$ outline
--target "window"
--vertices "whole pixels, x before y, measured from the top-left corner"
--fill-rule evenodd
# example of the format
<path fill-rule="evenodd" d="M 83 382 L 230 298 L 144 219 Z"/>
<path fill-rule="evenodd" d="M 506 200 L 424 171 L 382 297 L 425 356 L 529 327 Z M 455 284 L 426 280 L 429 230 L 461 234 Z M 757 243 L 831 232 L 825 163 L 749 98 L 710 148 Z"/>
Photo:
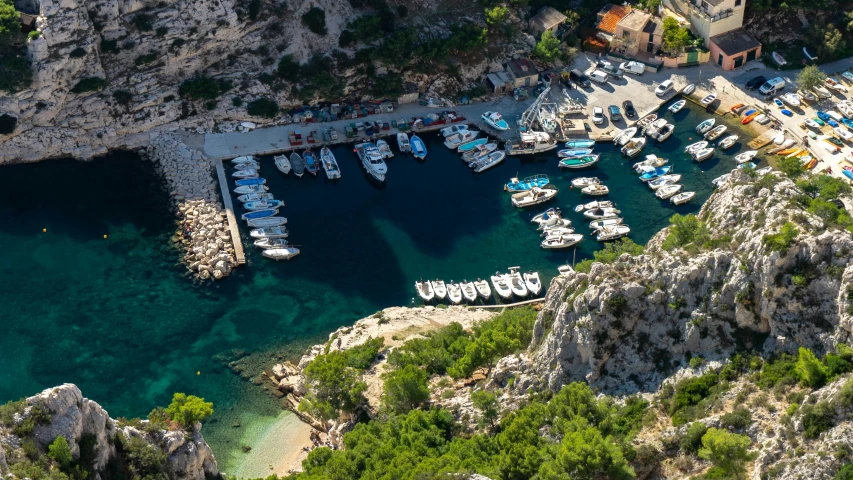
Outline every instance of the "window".
<path fill-rule="evenodd" d="M 742 5 L 742 0 L 735 0 L 735 7 L 738 7 Z"/>

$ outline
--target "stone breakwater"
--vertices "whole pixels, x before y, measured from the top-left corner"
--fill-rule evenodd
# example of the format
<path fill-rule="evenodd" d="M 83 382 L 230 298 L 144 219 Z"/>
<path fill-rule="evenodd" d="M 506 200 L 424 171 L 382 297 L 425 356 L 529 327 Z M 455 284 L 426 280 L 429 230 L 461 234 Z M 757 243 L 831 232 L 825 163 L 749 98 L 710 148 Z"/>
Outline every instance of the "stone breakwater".
<path fill-rule="evenodd" d="M 153 140 L 146 150 L 139 153 L 152 161 L 168 185 L 169 193 L 173 200 L 180 227 L 173 240 L 186 248 L 184 260 L 190 272 L 202 280 L 213 279 L 218 280 L 228 276 L 237 264 L 235 252 L 227 222 L 227 216 L 219 201 L 212 163 L 200 152 L 189 148 L 177 138 L 171 135 L 161 135 Z"/>

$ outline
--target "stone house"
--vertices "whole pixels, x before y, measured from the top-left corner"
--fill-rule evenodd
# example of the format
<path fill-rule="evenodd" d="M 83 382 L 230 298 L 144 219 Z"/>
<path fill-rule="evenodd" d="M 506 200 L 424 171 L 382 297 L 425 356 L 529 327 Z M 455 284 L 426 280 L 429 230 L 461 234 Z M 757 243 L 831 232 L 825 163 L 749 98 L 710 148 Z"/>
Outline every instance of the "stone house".
<path fill-rule="evenodd" d="M 487 74 L 487 84 L 491 89 L 492 93 L 497 94 L 503 94 L 510 93 L 514 87 L 514 80 L 510 74 L 504 71 Z"/>
<path fill-rule="evenodd" d="M 624 54 L 635 56 L 641 51 L 654 55 L 661 47 L 663 30 L 661 19 L 640 10 L 634 9 L 617 22 L 613 37 L 612 46 L 617 47 L 622 46 Z"/>
<path fill-rule="evenodd" d="M 740 28 L 712 37 L 710 44 L 711 61 L 715 61 L 719 65 L 725 70 L 732 70 L 738 68 L 748 61 L 753 60 L 761 54 L 761 50 L 762 44 L 756 39 L 742 28 Z"/>
<path fill-rule="evenodd" d="M 761 43 L 742 28 L 745 9 L 746 0 L 672 0 L 689 12 L 689 20 L 695 34 L 703 39 L 704 44 L 711 52 L 711 60 L 716 62 L 726 70 L 732 70 L 758 57 L 761 49 Z"/>
<path fill-rule="evenodd" d="M 528 87 L 536 85 L 538 78 L 538 72 L 536 66 L 528 59 L 516 59 L 508 62 L 506 66 L 512 80 L 511 88 L 522 87 Z"/>
<path fill-rule="evenodd" d="M 597 14 L 596 28 L 598 32 L 597 36 L 608 42 L 612 41 L 616 32 L 618 23 L 633 10 L 630 6 L 626 6 L 610 4 L 606 4 Z"/>
<path fill-rule="evenodd" d="M 546 31 L 556 32 L 559 27 L 564 24 L 567 19 L 566 16 L 557 10 L 549 6 L 544 6 L 535 15 L 531 17 L 528 23 L 529 29 L 534 36 L 538 37 Z"/>

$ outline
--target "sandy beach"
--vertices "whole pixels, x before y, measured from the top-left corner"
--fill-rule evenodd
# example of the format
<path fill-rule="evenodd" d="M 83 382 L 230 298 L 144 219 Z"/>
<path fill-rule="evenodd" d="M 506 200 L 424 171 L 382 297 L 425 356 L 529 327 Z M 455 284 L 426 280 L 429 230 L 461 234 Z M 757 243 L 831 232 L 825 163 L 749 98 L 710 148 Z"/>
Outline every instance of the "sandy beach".
<path fill-rule="evenodd" d="M 251 447 L 251 451 L 244 453 L 239 451 L 231 454 L 227 460 L 229 467 L 228 474 L 241 478 L 264 478 L 272 474 L 284 476 L 292 469 L 301 469 L 301 462 L 307 454 L 302 447 L 311 445 L 310 438 L 311 427 L 303 422 L 294 414 L 288 411 L 283 411 L 273 422 L 263 421 L 255 421 L 248 425 L 241 438 L 241 444 Z"/>

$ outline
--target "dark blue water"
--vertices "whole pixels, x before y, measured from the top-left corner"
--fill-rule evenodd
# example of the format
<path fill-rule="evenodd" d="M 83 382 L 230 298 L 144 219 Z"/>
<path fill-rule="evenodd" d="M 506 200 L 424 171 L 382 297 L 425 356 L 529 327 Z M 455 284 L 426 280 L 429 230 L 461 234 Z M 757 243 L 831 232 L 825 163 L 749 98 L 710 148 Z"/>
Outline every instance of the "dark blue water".
<path fill-rule="evenodd" d="M 344 177 L 334 184 L 320 177 L 283 177 L 266 157 L 262 168 L 272 192 L 286 203 L 281 213 L 289 218 L 290 242 L 299 245 L 303 253 L 291 262 L 274 262 L 261 257 L 245 238 L 250 263 L 224 282 L 199 284 L 184 276 L 180 255 L 169 242 L 176 225 L 154 170 L 130 153 L 115 153 L 87 164 L 63 159 L 0 168 L 0 330 L 0 401 L 17 398 L 63 382 L 78 383 L 85 395 L 102 403 L 113 416 L 144 416 L 153 406 L 166 404 L 174 391 L 187 391 L 213 400 L 222 419 L 229 412 L 252 408 L 272 415 L 278 407 L 224 367 L 244 351 L 295 354 L 306 345 L 326 337 L 330 331 L 389 306 L 411 304 L 417 278 L 476 279 L 513 266 L 540 271 L 545 282 L 557 273 L 556 267 L 571 259 L 572 251 L 547 251 L 539 248 L 540 237 L 528 219 L 546 207 L 517 211 L 501 187 L 512 177 L 546 173 L 561 191 L 550 205 L 561 206 L 581 233 L 589 233 L 585 222 L 571 208 L 585 200 L 568 182 L 576 176 L 599 176 L 610 188 L 611 196 L 632 229 L 631 238 L 643 244 L 666 223 L 673 213 L 696 212 L 712 190 L 710 181 L 733 167 L 732 157 L 720 155 L 697 166 L 682 153 L 685 145 L 697 141 L 694 126 L 709 115 L 689 105 L 675 117 L 677 132 L 662 145 L 649 145 L 637 159 L 625 160 L 610 143 L 595 147 L 604 159 L 589 170 L 559 172 L 555 152 L 531 158 L 512 158 L 483 174 L 473 174 L 459 157 L 442 146 L 437 133 L 423 135 L 430 153 L 424 163 L 399 155 L 389 161 L 388 183 L 378 186 L 367 177 L 349 146 L 334 149 Z M 629 170 L 647 152 L 670 158 L 686 189 L 698 192 L 693 203 L 676 208 L 658 200 Z M 601 245 L 588 236 L 577 248 L 577 261 L 590 256 Z M 224 446 L 227 428 L 214 435 Z"/>

